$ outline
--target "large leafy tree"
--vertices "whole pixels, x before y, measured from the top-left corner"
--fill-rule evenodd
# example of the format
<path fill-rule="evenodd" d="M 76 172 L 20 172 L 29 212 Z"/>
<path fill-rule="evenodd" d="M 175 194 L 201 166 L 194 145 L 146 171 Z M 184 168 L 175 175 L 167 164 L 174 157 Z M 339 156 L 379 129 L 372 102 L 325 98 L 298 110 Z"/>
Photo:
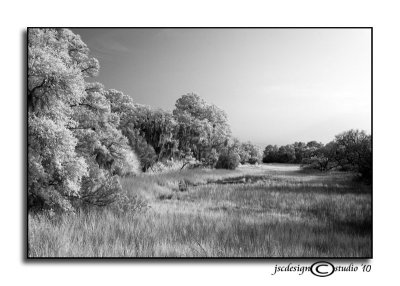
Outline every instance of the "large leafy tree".
<path fill-rule="evenodd" d="M 220 153 L 231 134 L 230 127 L 227 121 L 227 117 L 224 111 L 213 105 L 206 102 L 197 95 L 193 93 L 189 93 L 179 98 L 176 102 L 173 114 L 178 126 L 176 136 L 179 142 L 179 150 L 185 150 L 185 152 L 192 152 L 194 157 L 198 160 L 207 161 L 210 157 L 215 157 L 215 153 Z"/>
<path fill-rule="evenodd" d="M 338 164 L 342 168 L 358 172 L 360 173 L 362 177 L 368 181 L 372 181 L 372 144 L 371 135 L 369 135 L 364 131 L 356 130 L 352 129 L 335 136 L 335 140 L 331 145 L 329 154 L 328 155 L 330 159 Z"/>
<path fill-rule="evenodd" d="M 28 150 L 28 194 L 31 204 L 43 204 L 56 205 L 64 209 L 72 208 L 67 197 L 79 196 L 82 178 L 88 174 L 88 166 L 83 157 L 74 152 L 78 141 L 71 130 L 78 125 L 72 117 L 73 112 L 70 106 L 78 104 L 82 101 L 85 95 L 85 77 L 96 74 L 99 67 L 97 61 L 89 57 L 87 48 L 80 38 L 68 30 L 62 29 L 57 30 L 49 29 L 30 29 L 28 35 Z"/>
<path fill-rule="evenodd" d="M 100 205 L 104 205 L 115 201 L 120 194 L 121 189 L 115 175 L 134 171 L 136 167 L 135 156 L 128 147 L 127 140 L 117 128 L 119 124 L 119 116 L 111 111 L 110 104 L 104 94 L 103 88 L 100 84 L 87 82 L 86 78 L 97 76 L 99 65 L 97 60 L 90 57 L 88 48 L 79 36 L 66 29 L 30 29 L 28 34 L 28 195 L 30 206 L 52 207 L 64 210 L 72 209 L 71 201 L 77 201 Z"/>
<path fill-rule="evenodd" d="M 310 167 L 319 169 L 322 171 L 326 171 L 334 168 L 347 171 L 351 171 L 359 173 L 363 179 L 370 182 L 372 179 L 372 154 L 371 135 L 366 134 L 366 131 L 354 130 L 353 129 L 336 135 L 334 140 L 325 145 L 314 141 L 309 142 L 306 147 L 305 156 L 302 163 Z"/>

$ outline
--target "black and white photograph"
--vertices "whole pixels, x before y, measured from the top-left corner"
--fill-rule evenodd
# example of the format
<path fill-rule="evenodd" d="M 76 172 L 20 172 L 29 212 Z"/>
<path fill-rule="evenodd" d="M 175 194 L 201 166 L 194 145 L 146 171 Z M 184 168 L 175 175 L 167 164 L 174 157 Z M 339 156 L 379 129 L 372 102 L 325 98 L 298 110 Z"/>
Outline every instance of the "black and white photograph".
<path fill-rule="evenodd" d="M 318 286 L 399 284 L 398 212 L 400 197 L 398 186 L 400 154 L 397 150 L 400 134 L 398 130 L 400 98 L 399 72 L 400 46 L 398 9 L 395 1 L 346 0 L 328 1 L 261 0 L 83 1 L 18 0 L 3 4 L 1 56 L 1 131 L 0 284 L 37 286 L 120 285 L 206 286 L 211 285 L 297 285 Z"/>
<path fill-rule="evenodd" d="M 27 147 L 27 258 L 187 258 L 218 259 L 249 258 L 372 258 L 372 28 L 118 28 L 40 28 L 27 28 L 27 95 L 26 99 Z"/>

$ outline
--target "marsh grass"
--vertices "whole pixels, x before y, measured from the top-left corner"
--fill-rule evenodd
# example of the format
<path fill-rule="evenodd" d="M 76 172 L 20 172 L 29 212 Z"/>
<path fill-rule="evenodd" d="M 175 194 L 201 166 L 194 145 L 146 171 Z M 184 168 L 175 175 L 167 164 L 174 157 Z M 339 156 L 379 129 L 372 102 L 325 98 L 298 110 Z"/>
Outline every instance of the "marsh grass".
<path fill-rule="evenodd" d="M 128 214 L 116 214 L 106 209 L 52 217 L 44 214 L 38 215 L 29 214 L 29 231 L 28 240 L 30 257 L 367 257 L 371 256 L 371 187 L 354 181 L 351 173 L 326 173 L 304 172 L 296 165 L 271 164 L 256 166 L 245 166 L 233 171 L 199 169 L 148 175 L 144 174 L 135 177 L 122 179 L 121 183 L 132 195 L 139 196 L 146 200 L 149 206 L 147 211 Z M 181 179 L 188 183 L 188 192 L 179 192 L 178 184 Z"/>

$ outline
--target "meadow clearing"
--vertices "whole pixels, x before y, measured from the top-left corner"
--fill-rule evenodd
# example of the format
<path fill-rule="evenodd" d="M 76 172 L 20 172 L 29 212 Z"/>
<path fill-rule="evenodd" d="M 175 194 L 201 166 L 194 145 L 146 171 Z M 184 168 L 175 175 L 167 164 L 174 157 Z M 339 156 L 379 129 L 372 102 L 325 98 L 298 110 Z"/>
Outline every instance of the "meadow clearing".
<path fill-rule="evenodd" d="M 338 172 L 323 172 L 302 170 L 299 165 L 287 164 L 262 164 L 258 165 L 245 165 L 234 170 L 192 169 L 155 174 L 144 173 L 133 177 L 121 179 L 121 183 L 131 196 L 137 198 L 137 211 L 121 214 L 102 209 L 53 217 L 43 214 L 38 215 L 28 214 L 28 257 L 229 257 L 302 257 L 371 257 L 372 220 L 371 209 L 371 186 L 355 181 L 352 173 Z M 184 181 L 188 189 L 182 193 L 179 189 L 179 184 Z"/>

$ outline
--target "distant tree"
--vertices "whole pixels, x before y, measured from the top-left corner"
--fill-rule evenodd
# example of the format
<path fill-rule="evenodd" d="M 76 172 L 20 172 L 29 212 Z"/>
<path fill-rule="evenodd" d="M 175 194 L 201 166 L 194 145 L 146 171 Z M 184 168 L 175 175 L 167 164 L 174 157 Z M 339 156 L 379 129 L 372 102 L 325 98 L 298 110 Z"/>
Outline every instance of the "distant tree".
<path fill-rule="evenodd" d="M 226 140 L 225 145 L 225 146 L 229 146 L 231 150 L 232 150 L 239 155 L 240 163 L 242 164 L 244 164 L 249 161 L 247 160 L 251 157 L 249 157 L 249 154 L 243 147 L 242 141 L 241 143 L 238 138 L 230 138 L 230 140 Z"/>
<path fill-rule="evenodd" d="M 324 145 L 315 141 L 312 141 L 306 144 L 303 142 L 297 142 L 279 147 L 275 145 L 276 146 L 269 145 L 264 149 L 263 158 L 263 163 L 300 163 L 304 162 L 304 159 L 308 159 L 314 156 L 319 149 Z"/>
<path fill-rule="evenodd" d="M 303 167 L 320 170 L 321 171 L 327 171 L 337 166 L 331 161 L 329 156 L 328 155 L 330 148 L 326 146 L 323 146 L 319 148 L 312 151 L 314 152 L 307 153 L 309 154 L 303 158 L 301 163 Z"/>
<path fill-rule="evenodd" d="M 224 145 L 224 143 L 230 136 L 230 128 L 227 122 L 227 118 L 225 112 L 213 105 L 207 103 L 197 95 L 192 93 L 184 95 L 176 101 L 175 108 L 173 111 L 173 115 L 177 123 L 177 127 L 176 138 L 179 143 L 179 150 L 184 150 L 189 149 L 193 152 L 193 156 L 199 161 L 206 161 L 212 156 L 212 152 L 220 153 Z"/>
<path fill-rule="evenodd" d="M 295 150 L 293 146 L 294 145 L 287 145 L 279 147 L 278 152 L 278 161 L 281 163 L 294 163 L 296 158 L 295 155 Z"/>
<path fill-rule="evenodd" d="M 253 164 L 261 163 L 262 161 L 262 153 L 260 148 L 250 142 L 247 142 L 240 144 L 239 153 L 240 159 L 242 164 L 248 163 Z"/>
<path fill-rule="evenodd" d="M 292 144 L 294 148 L 295 158 L 294 163 L 301 163 L 303 159 L 305 156 L 307 145 L 303 142 L 296 142 Z"/>
<path fill-rule="evenodd" d="M 314 141 L 307 143 L 307 148 L 302 162 L 304 166 L 325 171 L 333 169 L 338 169 L 346 171 L 351 171 L 359 173 L 362 178 L 367 181 L 372 181 L 372 155 L 371 136 L 365 133 L 365 131 L 354 130 L 350 130 L 336 135 L 334 140 L 325 145 Z"/>
<path fill-rule="evenodd" d="M 303 155 L 303 158 L 309 158 L 314 156 L 318 154 L 320 149 L 325 146 L 323 145 L 325 144 L 315 141 L 311 141 L 306 144 L 305 151 Z"/>
<path fill-rule="evenodd" d="M 335 136 L 334 145 L 333 144 L 330 157 L 342 168 L 358 172 L 365 180 L 370 181 L 372 180 L 372 150 L 371 135 L 366 134 L 366 131 L 354 130 L 353 129 L 342 133 Z"/>
<path fill-rule="evenodd" d="M 278 149 L 277 145 L 267 145 L 263 152 L 263 162 L 266 163 L 274 163 L 278 162 Z"/>

